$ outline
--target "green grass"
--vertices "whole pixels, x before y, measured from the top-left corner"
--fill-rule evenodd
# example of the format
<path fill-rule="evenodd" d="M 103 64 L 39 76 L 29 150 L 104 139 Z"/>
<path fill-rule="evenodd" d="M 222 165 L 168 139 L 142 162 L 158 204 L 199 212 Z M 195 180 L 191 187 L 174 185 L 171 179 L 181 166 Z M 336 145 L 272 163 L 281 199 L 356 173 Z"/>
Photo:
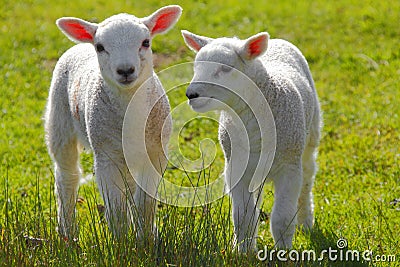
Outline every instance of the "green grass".
<path fill-rule="evenodd" d="M 287 39 L 299 47 L 308 60 L 315 80 L 324 115 L 324 127 L 318 160 L 319 168 L 314 188 L 316 225 L 310 235 L 297 233 L 294 242 L 294 249 L 322 251 L 330 246 L 335 249 L 337 238 L 347 238 L 349 250 L 371 250 L 377 255 L 396 255 L 397 262 L 391 263 L 372 262 L 363 265 L 400 266 L 400 206 L 392 200 L 400 198 L 400 108 L 399 104 L 400 94 L 400 1 L 369 1 L 349 0 L 327 1 L 285 1 L 245 4 L 240 1 L 229 0 L 221 2 L 182 2 L 183 14 L 176 27 L 166 35 L 156 37 L 152 51 L 157 55 L 157 69 L 193 59 L 193 53 L 185 48 L 179 30 L 184 29 L 213 37 L 234 35 L 244 38 L 261 31 L 268 31 L 273 38 Z M 225 198 L 206 207 L 184 208 L 160 205 L 157 220 L 162 242 L 138 245 L 132 233 L 123 243 L 113 240 L 96 207 L 101 202 L 94 184 L 89 183 L 81 187 L 79 194 L 83 199 L 77 206 L 80 231 L 78 243 L 65 243 L 55 234 L 56 218 L 52 165 L 45 146 L 42 117 L 53 67 L 60 54 L 73 45 L 53 24 L 58 17 L 75 16 L 94 21 L 100 21 L 114 13 L 125 12 L 144 17 L 164 4 L 154 1 L 68 1 L 68 3 L 44 0 L 18 2 L 1 0 L 0 7 L 0 162 L 0 265 L 13 266 L 49 265 L 53 266 L 126 265 L 219 266 L 241 266 L 264 265 L 252 255 L 241 255 L 231 252 L 232 226 L 229 218 L 229 200 Z M 199 141 L 209 138 L 217 144 L 217 124 L 212 121 L 198 119 L 187 124 L 175 142 L 179 144 L 185 157 L 193 159 L 200 158 Z M 197 183 L 199 176 L 206 176 L 206 180 L 215 180 L 223 169 L 222 152 L 216 145 L 216 160 L 202 173 L 185 173 L 179 169 L 167 170 L 166 178 L 179 184 Z M 267 219 L 260 224 L 258 247 L 272 248 L 273 244 Z M 273 187 L 266 185 L 263 211 L 270 212 L 273 200 Z M 169 95 L 173 107 L 185 101 L 184 86 Z M 92 157 L 84 154 L 82 160 L 85 172 L 91 173 Z M 44 239 L 36 247 L 34 240 L 23 236 Z M 171 85 L 180 78 L 171 77 Z M 334 263 L 324 261 L 324 265 L 329 266 Z"/>

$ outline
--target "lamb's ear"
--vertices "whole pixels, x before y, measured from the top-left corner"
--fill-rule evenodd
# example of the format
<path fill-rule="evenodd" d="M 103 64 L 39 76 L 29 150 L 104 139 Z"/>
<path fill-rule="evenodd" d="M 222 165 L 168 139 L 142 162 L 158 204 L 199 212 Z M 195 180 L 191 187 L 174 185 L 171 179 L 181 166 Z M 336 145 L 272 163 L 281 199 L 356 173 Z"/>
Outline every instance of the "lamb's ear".
<path fill-rule="evenodd" d="M 164 33 L 174 26 L 174 25 L 178 20 L 181 15 L 182 11 L 181 7 L 177 5 L 170 5 L 159 9 L 149 16 L 142 19 L 142 22 L 149 28 L 151 35 L 152 36 L 156 35 L 154 34 Z"/>
<path fill-rule="evenodd" d="M 56 23 L 60 29 L 68 38 L 77 43 L 93 43 L 94 36 L 99 25 L 77 18 L 69 17 L 64 17 L 57 20 Z"/>
<path fill-rule="evenodd" d="M 241 53 L 242 57 L 249 60 L 253 59 L 261 55 L 266 52 L 268 46 L 269 34 L 266 32 L 262 32 L 257 34 L 246 39 L 243 47 Z"/>
<path fill-rule="evenodd" d="M 185 42 L 188 47 L 194 51 L 197 52 L 203 47 L 209 43 L 213 40 L 212 38 L 196 35 L 188 31 L 184 30 L 181 31 L 181 32 Z"/>

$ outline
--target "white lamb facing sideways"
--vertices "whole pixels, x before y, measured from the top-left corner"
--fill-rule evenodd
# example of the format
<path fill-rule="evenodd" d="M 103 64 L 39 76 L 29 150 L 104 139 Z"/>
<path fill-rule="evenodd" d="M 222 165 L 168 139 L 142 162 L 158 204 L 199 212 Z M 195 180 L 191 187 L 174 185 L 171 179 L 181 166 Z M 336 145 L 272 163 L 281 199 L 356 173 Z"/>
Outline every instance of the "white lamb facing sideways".
<path fill-rule="evenodd" d="M 127 14 L 119 14 L 111 17 L 98 24 L 92 23 L 76 18 L 62 18 L 57 21 L 57 25 L 65 35 L 73 41 L 79 43 L 64 53 L 57 63 L 53 74 L 45 116 L 46 140 L 49 152 L 55 164 L 55 187 L 58 209 L 58 232 L 69 239 L 76 235 L 75 216 L 75 206 L 81 171 L 79 165 L 79 154 L 81 146 L 91 149 L 94 154 L 94 169 L 97 183 L 106 207 L 106 218 L 110 228 L 116 236 L 122 236 L 132 223 L 136 224 L 139 237 L 146 231 L 153 231 L 153 220 L 155 209 L 155 195 L 160 178 L 160 174 L 155 174 L 142 156 L 144 152 L 151 158 L 157 171 L 161 173 L 166 168 L 167 158 L 163 149 L 168 141 L 171 129 L 170 106 L 164 90 L 153 68 L 151 45 L 153 36 L 165 32 L 176 23 L 181 14 L 181 8 L 177 6 L 167 6 L 158 10 L 148 17 L 140 18 Z M 137 90 L 144 86 L 144 93 L 140 95 L 141 111 L 134 115 L 139 117 L 149 112 L 146 127 L 137 124 L 138 129 L 146 128 L 146 135 L 137 134 L 132 142 L 147 143 L 147 151 L 131 150 L 133 156 L 138 155 L 130 172 L 125 161 L 122 140 L 122 130 L 125 112 L 131 99 Z"/>
<path fill-rule="evenodd" d="M 267 33 L 260 33 L 245 40 L 234 38 L 220 38 L 214 39 L 193 34 L 187 31 L 182 32 L 186 44 L 197 53 L 194 64 L 194 76 L 186 92 L 191 107 L 198 112 L 205 112 L 211 110 L 221 110 L 219 137 L 225 156 L 225 181 L 232 200 L 232 213 L 236 243 L 240 252 L 255 249 L 263 181 L 272 180 L 274 184 L 274 202 L 270 222 L 272 234 L 277 247 L 291 248 L 296 223 L 301 224 L 304 231 L 310 229 L 313 224 L 313 199 L 312 190 L 316 168 L 316 155 L 320 137 L 321 120 L 319 103 L 313 80 L 306 60 L 299 50 L 289 42 L 277 39 L 270 39 Z M 268 165 L 264 155 L 272 155 L 270 167 L 260 172 L 258 161 L 264 161 L 261 165 Z M 254 181 L 260 181 L 258 190 L 254 190 Z M 273 141 L 275 145 L 265 145 Z M 270 121 L 268 111 L 272 112 Z"/>

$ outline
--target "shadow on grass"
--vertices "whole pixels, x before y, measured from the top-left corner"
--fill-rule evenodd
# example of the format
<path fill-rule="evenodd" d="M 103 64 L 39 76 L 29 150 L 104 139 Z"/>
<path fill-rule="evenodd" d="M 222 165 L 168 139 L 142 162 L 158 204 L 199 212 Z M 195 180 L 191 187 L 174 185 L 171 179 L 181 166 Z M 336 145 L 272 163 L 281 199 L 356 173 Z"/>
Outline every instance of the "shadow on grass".
<path fill-rule="evenodd" d="M 347 246 L 347 240 L 341 237 L 336 236 L 335 234 L 327 229 L 322 228 L 317 220 L 316 220 L 311 232 L 309 234 L 310 243 L 311 245 L 310 249 L 316 252 L 316 261 L 312 262 L 307 262 L 307 266 L 361 266 L 370 266 L 370 263 L 364 260 L 362 255 L 363 251 L 357 251 L 353 250 Z"/>

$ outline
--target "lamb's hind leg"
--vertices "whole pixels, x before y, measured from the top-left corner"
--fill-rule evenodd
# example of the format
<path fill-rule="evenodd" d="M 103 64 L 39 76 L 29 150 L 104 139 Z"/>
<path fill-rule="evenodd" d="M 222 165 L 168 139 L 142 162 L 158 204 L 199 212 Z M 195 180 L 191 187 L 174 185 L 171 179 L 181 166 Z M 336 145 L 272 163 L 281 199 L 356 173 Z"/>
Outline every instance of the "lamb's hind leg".
<path fill-rule="evenodd" d="M 75 207 L 78 190 L 80 174 L 81 172 L 78 163 L 78 159 L 79 157 L 76 137 L 72 137 L 67 143 L 63 144 L 63 147 L 54 156 L 56 162 L 55 171 L 55 191 L 57 196 L 58 216 L 58 230 L 62 236 L 71 238 L 76 237 L 75 211 Z"/>
<path fill-rule="evenodd" d="M 300 196 L 298 202 L 299 207 L 298 218 L 298 223 L 302 225 L 304 230 L 311 230 L 313 223 L 313 207 L 314 209 L 313 201 L 313 197 L 312 188 L 314 183 L 314 179 L 316 170 L 316 148 L 311 146 L 307 146 L 303 154 L 302 162 L 303 168 L 303 182 Z"/>
<path fill-rule="evenodd" d="M 46 110 L 45 121 L 46 142 L 48 147 L 49 152 L 55 164 L 55 193 L 57 198 L 58 218 L 58 230 L 61 235 L 71 238 L 75 237 L 76 232 L 74 217 L 75 206 L 80 174 L 80 170 L 78 162 L 79 157 L 77 137 L 74 128 L 68 104 L 67 85 L 67 81 L 62 78 L 65 76 L 60 74 L 65 71 L 58 67 L 56 67 L 53 78 Z"/>
<path fill-rule="evenodd" d="M 55 192 L 57 200 L 57 209 L 58 231 L 64 237 L 72 238 L 76 236 L 75 215 L 75 206 L 79 182 L 80 173 L 79 162 L 78 142 L 69 113 L 69 111 L 65 108 L 66 104 L 61 102 L 68 98 L 64 95 L 62 90 L 63 86 L 53 86 L 50 92 L 50 96 L 46 112 L 45 120 L 46 140 L 49 152 L 55 164 Z M 58 93 L 56 89 L 60 89 Z M 60 97 L 54 97 L 55 95 Z"/>
<path fill-rule="evenodd" d="M 53 152 L 53 156 L 55 163 L 55 192 L 57 197 L 58 215 L 58 230 L 61 235 L 65 237 L 72 238 L 76 236 L 75 213 L 75 207 L 80 176 L 80 169 L 78 163 L 78 159 L 79 155 L 77 145 L 77 140 L 75 136 L 70 136 L 65 142 L 61 142 L 60 147 L 51 149 L 50 152 Z"/>

